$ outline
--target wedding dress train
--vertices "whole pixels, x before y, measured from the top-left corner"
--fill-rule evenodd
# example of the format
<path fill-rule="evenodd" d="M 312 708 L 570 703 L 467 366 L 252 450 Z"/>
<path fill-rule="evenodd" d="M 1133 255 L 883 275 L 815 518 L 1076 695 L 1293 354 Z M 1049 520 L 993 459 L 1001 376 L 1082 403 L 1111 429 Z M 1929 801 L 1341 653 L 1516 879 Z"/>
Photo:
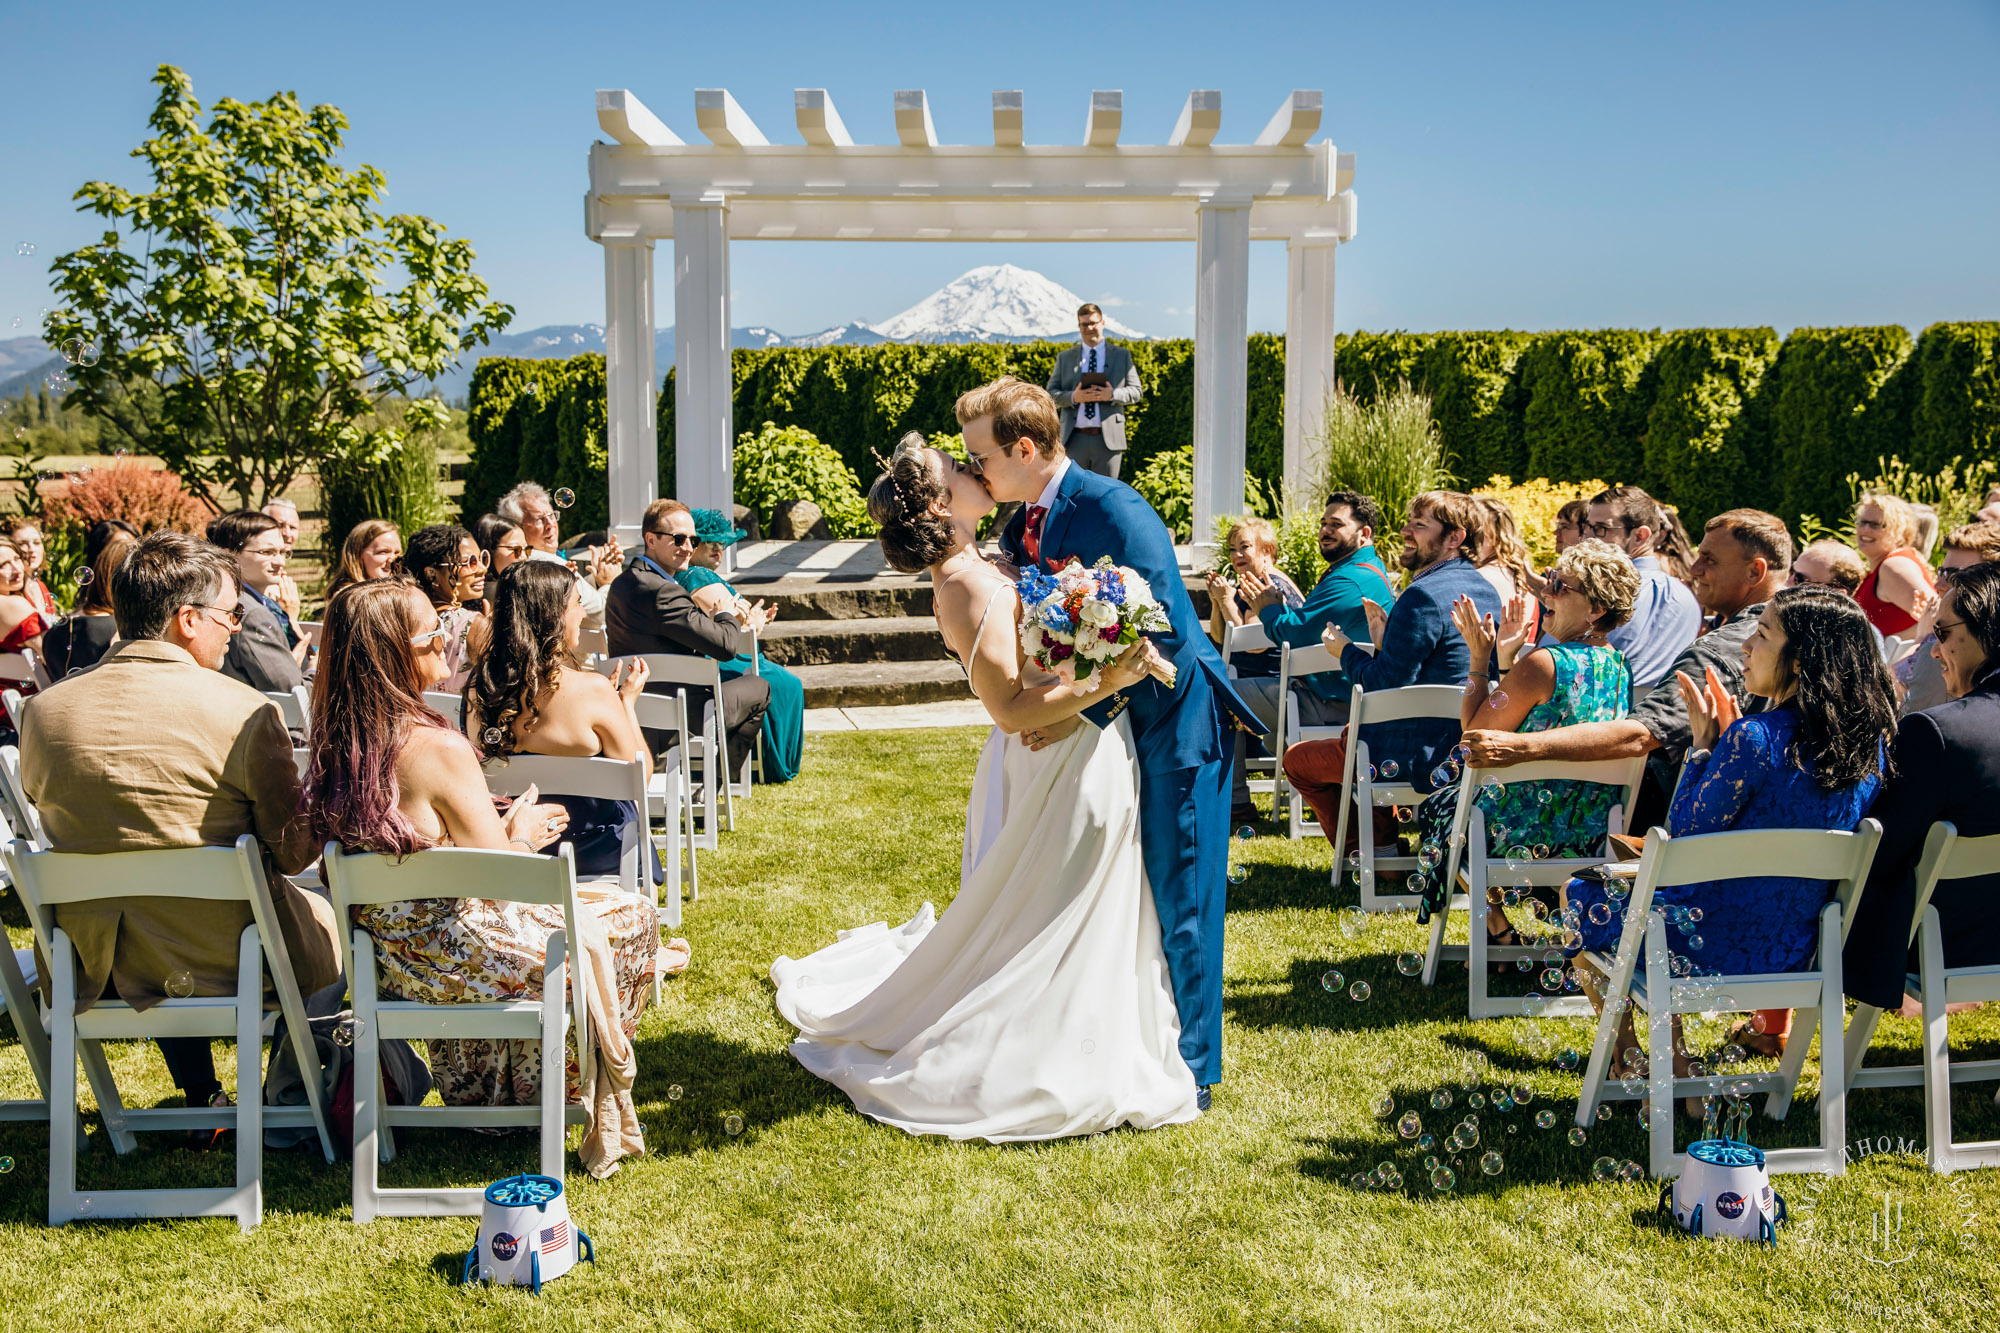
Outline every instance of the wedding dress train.
<path fill-rule="evenodd" d="M 836 942 L 802 959 L 780 958 L 771 967 L 780 1012 L 801 1031 L 790 1049 L 803 1066 L 840 1088 L 863 1114 L 914 1133 L 1003 1142 L 1081 1135 L 1125 1125 L 1146 1128 L 1196 1119 L 1196 1087 L 1178 1048 L 1180 1028 L 1139 843 L 1138 771 L 1127 722 L 1122 718 L 1101 729 L 1085 722 L 1063 740 L 1037 753 L 995 728 L 979 758 L 968 813 L 959 893 L 940 917 L 928 902 L 914 919 L 894 927 L 881 922 L 840 933 Z"/>

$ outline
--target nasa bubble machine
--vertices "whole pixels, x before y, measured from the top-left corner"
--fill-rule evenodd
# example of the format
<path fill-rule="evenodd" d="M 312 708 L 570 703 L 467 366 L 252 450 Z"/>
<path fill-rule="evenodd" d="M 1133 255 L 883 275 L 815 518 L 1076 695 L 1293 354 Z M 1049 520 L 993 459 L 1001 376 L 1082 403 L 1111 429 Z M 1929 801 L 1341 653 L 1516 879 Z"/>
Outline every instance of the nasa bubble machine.
<path fill-rule="evenodd" d="M 543 1284 L 564 1275 L 580 1260 L 594 1261 L 594 1249 L 588 1236 L 577 1228 L 569 1213 L 563 1181 L 546 1175 L 523 1174 L 501 1180 L 486 1188 L 480 1224 L 472 1249 L 466 1255 L 460 1280 L 528 1286 L 538 1296 Z"/>
<path fill-rule="evenodd" d="M 1777 1227 L 1788 1220 L 1784 1200 L 1771 1188 L 1763 1152 L 1747 1143 L 1726 1138 L 1697 1140 L 1689 1145 L 1681 1176 L 1662 1187 L 1657 1212 L 1686 1234 L 1697 1237 L 1746 1240 L 1775 1246 Z"/>

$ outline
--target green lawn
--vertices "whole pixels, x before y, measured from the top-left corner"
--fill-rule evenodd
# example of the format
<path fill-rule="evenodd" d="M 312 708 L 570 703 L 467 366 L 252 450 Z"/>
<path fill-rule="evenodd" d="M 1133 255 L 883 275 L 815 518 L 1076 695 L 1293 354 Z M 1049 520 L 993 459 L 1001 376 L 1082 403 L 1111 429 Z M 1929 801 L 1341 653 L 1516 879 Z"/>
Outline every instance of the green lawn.
<path fill-rule="evenodd" d="M 1343 931 L 1324 844 L 1265 837 L 1247 845 L 1229 919 L 1227 1076 L 1210 1114 L 1191 1126 L 1008 1149 L 920 1140 L 867 1122 L 790 1060 L 765 971 L 772 956 L 814 949 L 842 926 L 907 916 L 926 898 L 943 907 L 955 888 L 963 804 L 982 732 L 962 730 L 809 736 L 804 777 L 752 799 L 721 853 L 703 857 L 704 898 L 686 913 L 696 961 L 640 1028 L 638 1096 L 654 1152 L 603 1183 L 571 1175 L 573 1213 L 600 1257 L 543 1294 L 455 1286 L 473 1220 L 348 1222 L 348 1169 L 293 1155 L 268 1159 L 265 1223 L 247 1237 L 226 1221 L 45 1227 L 46 1129 L 0 1122 L 0 1151 L 16 1163 L 0 1180 L 0 1328 L 395 1328 L 1236 1329 L 1911 1328 L 1991 1326 L 2000 1184 L 1989 1170 L 1938 1181 L 1911 1155 L 1866 1159 L 1841 1180 L 1782 1176 L 1775 1183 L 1811 1221 L 1770 1250 L 1686 1240 L 1649 1224 L 1657 1185 L 1592 1182 L 1593 1159 L 1641 1157 L 1641 1131 L 1629 1104 L 1575 1148 L 1565 1140 L 1580 1080 L 1554 1063 L 1563 1046 L 1587 1050 L 1580 1024 L 1465 1021 L 1464 972 L 1448 969 L 1435 991 L 1397 973 L 1396 954 L 1422 946 L 1410 915 Z M 1478 1111 L 1482 1146 L 1461 1159 L 1456 1187 L 1440 1192 L 1372 1103 L 1385 1091 L 1444 1135 L 1464 1112 L 1470 1052 L 1489 1057 L 1488 1084 L 1531 1089 L 1528 1107 Z M 384 1183 L 478 1183 L 531 1165 L 531 1143 L 409 1134 Z M 227 1183 L 232 1162 L 145 1140 L 134 1159 L 88 1156 L 88 1184 Z M 1922 1102 L 1915 1090 L 1856 1094 L 1851 1136 L 1922 1139 Z M 129 1046 L 113 1052 L 122 1087 L 141 1105 L 170 1095 L 156 1054 Z M 1818 1123 L 1809 1085 L 1785 1125 L 1754 1121 L 1755 1142 L 1804 1143 Z M 1959 1090 L 1960 1135 L 2000 1136 L 1988 1084 Z M 2000 1055 L 2000 1020 L 1975 1013 L 1953 1021 L 1954 1038 L 1975 1054 Z M 1902 1204 L 1904 1263 L 1869 1240 L 1885 1191 Z M 1874 1060 L 1914 1060 L 1916 1024 L 1890 1020 Z M 0 1047 L 0 1095 L 26 1095 L 26 1067 L 10 1035 Z M 1402 1189 L 1357 1191 L 1349 1180 L 1387 1160 L 1402 1171 Z M 1366 1002 L 1322 987 L 1330 966 L 1374 989 Z M 1475 1160 L 1490 1147 L 1506 1165 L 1489 1178 Z M 1429 1108 L 1439 1086 L 1455 1093 L 1449 1114 Z"/>

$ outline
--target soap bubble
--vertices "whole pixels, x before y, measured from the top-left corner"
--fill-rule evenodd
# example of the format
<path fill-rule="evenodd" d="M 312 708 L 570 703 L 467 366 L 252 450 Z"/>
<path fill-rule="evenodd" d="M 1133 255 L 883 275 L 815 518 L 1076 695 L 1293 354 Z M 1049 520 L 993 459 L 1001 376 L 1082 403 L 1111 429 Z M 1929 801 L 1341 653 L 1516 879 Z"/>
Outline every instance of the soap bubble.
<path fill-rule="evenodd" d="M 194 994 L 194 982 L 190 973 L 184 970 L 170 973 L 165 982 L 165 993 L 171 998 L 188 998 Z"/>
<path fill-rule="evenodd" d="M 1545 996 L 1537 994 L 1530 994 L 1522 1000 L 1523 1013 L 1530 1018 L 1540 1018 L 1546 1013 L 1548 1002 Z"/>
<path fill-rule="evenodd" d="M 1543 970 L 1539 979 L 1540 983 L 1545 990 L 1552 992 L 1560 990 L 1563 984 L 1563 975 L 1560 969 L 1552 967 Z"/>
<path fill-rule="evenodd" d="M 1619 1169 L 1619 1163 L 1610 1156 L 1601 1156 L 1593 1162 L 1591 1170 L 1593 1180 L 1601 1183 L 1611 1181 L 1617 1176 Z"/>
<path fill-rule="evenodd" d="M 1349 986 L 1348 993 L 1351 999 L 1357 1002 L 1367 1001 L 1372 993 L 1372 989 L 1368 982 L 1358 979 Z"/>
<path fill-rule="evenodd" d="M 1480 1167 L 1483 1173 L 1490 1176 L 1500 1174 L 1504 1169 L 1504 1161 L 1501 1154 L 1496 1151 L 1488 1150 L 1480 1159 Z"/>
<path fill-rule="evenodd" d="M 78 569 L 75 576 L 75 585 L 80 590 L 88 587 L 94 581 L 94 571 L 90 565 L 82 565 Z"/>
<path fill-rule="evenodd" d="M 556 490 L 551 497 L 554 507 L 558 509 L 566 509 L 572 507 L 576 501 L 576 494 L 571 488 L 564 487 Z"/>
<path fill-rule="evenodd" d="M 1580 1063 L 1580 1056 L 1575 1050 L 1566 1048 L 1557 1055 L 1555 1063 L 1558 1068 L 1568 1072 L 1576 1070 Z"/>
<path fill-rule="evenodd" d="M 1552 850 L 1547 844 L 1534 844 L 1531 849 L 1534 859 L 1539 860 L 1545 860 L 1550 858 Z"/>
<path fill-rule="evenodd" d="M 1587 1134 L 1584 1128 L 1573 1126 L 1567 1132 L 1567 1141 L 1573 1146 L 1581 1146 L 1586 1142 Z"/>
<path fill-rule="evenodd" d="M 1416 1141 L 1416 1145 L 1419 1151 L 1429 1152 L 1435 1149 L 1437 1145 L 1436 1136 L 1427 1132 L 1420 1135 Z"/>
<path fill-rule="evenodd" d="M 479 1281 L 486 1284 L 493 1283 L 496 1276 L 494 1268 L 490 1265 L 482 1265 L 479 1271 Z"/>
<path fill-rule="evenodd" d="M 1406 884 L 1410 892 L 1416 894 L 1421 894 L 1427 891 L 1431 885 L 1431 878 L 1422 871 L 1412 871 L 1408 877 Z"/>
<path fill-rule="evenodd" d="M 1083 1054 L 1087 1055 L 1094 1054 L 1096 1047 L 1094 1040 L 1089 1039 L 1085 1039 L 1081 1044 L 1080 1048 Z"/>
<path fill-rule="evenodd" d="M 1603 1122 L 1610 1120 L 1613 1114 L 1611 1106 L 1607 1103 L 1599 1105 L 1596 1115 L 1596 1121 Z"/>
<path fill-rule="evenodd" d="M 1256 831 L 1254 827 L 1246 824 L 1237 828 L 1235 836 L 1240 840 L 1247 841 L 1253 839 L 1256 835 Z"/>
<path fill-rule="evenodd" d="M 1396 964 L 1399 973 L 1405 976 L 1415 976 L 1420 973 L 1423 961 L 1421 956 L 1413 952 L 1401 952 L 1397 957 Z"/>
<path fill-rule="evenodd" d="M 1433 1092 L 1430 1097 L 1430 1104 L 1434 1110 L 1443 1110 L 1450 1107 L 1453 1101 L 1453 1095 L 1448 1088 L 1440 1087 Z"/>
<path fill-rule="evenodd" d="M 1504 690 L 1496 690 L 1487 698 L 1487 707 L 1497 710 L 1505 707 L 1509 701 L 1508 696 Z"/>
<path fill-rule="evenodd" d="M 1499 1088 L 1493 1092 L 1491 1100 L 1493 1108 L 1497 1111 L 1503 1113 L 1511 1111 L 1516 1104 L 1512 1095 L 1507 1089 Z"/>
<path fill-rule="evenodd" d="M 1366 767 L 1365 775 L 1368 782 L 1373 783 L 1378 779 L 1378 770 L 1375 765 L 1371 764 Z M 1353 854 L 1358 858 L 1358 853 Z"/>
<path fill-rule="evenodd" d="M 1388 780 L 1394 780 L 1400 773 L 1400 767 L 1396 760 L 1386 760 L 1379 767 L 1379 771 L 1382 778 Z"/>
<path fill-rule="evenodd" d="M 1697 924 L 1704 919 L 1704 910 L 1697 906 L 1692 906 L 1685 909 L 1685 918 L 1691 924 Z"/>
<path fill-rule="evenodd" d="M 1535 1114 L 1535 1123 L 1538 1128 L 1544 1130 L 1551 1129 L 1556 1122 L 1556 1114 L 1552 1109 L 1544 1108 Z"/>
<path fill-rule="evenodd" d="M 78 1212 L 85 1215 L 92 1213 L 94 1209 L 94 1200 L 89 1196 L 82 1196 L 77 1202 Z"/>
<path fill-rule="evenodd" d="M 1692 951 L 1700 951 L 1705 945 L 1704 939 L 1700 934 L 1686 935 L 1686 947 Z"/>
<path fill-rule="evenodd" d="M 482 738 L 487 748 L 497 748 L 503 745 L 506 738 L 506 732 L 498 726 L 485 728 Z"/>
<path fill-rule="evenodd" d="M 724 1117 L 723 1122 L 723 1127 L 726 1134 L 732 1137 L 739 1136 L 744 1131 L 745 1123 L 741 1115 L 737 1114 L 731 1114 Z"/>
<path fill-rule="evenodd" d="M 1645 1170 L 1635 1161 L 1627 1160 L 1620 1166 L 1618 1176 L 1619 1180 L 1624 1183 L 1635 1183 L 1645 1178 Z"/>
<path fill-rule="evenodd" d="M 1385 1091 L 1377 1095 L 1371 1104 L 1371 1108 L 1375 1116 L 1379 1119 L 1387 1119 L 1395 1113 L 1395 1102 L 1393 1096 Z"/>
<path fill-rule="evenodd" d="M 684 1094 L 684 1090 L 681 1085 L 675 1084 L 669 1086 L 666 1093 L 668 1100 L 673 1101 L 680 1100 Z"/>
<path fill-rule="evenodd" d="M 6 1174 L 11 1173 L 14 1168 L 14 1159 L 10 1156 L 0 1156 L 0 1174 Z"/>
<path fill-rule="evenodd" d="M 1320 978 L 1323 988 L 1330 993 L 1339 991 L 1345 984 L 1345 977 L 1338 969 L 1328 969 Z"/>
<path fill-rule="evenodd" d="M 1430 1179 L 1433 1188 L 1441 1192 L 1450 1190 L 1456 1185 L 1456 1175 L 1450 1168 L 1441 1165 L 1431 1172 Z"/>
<path fill-rule="evenodd" d="M 1513 1089 L 1511 1094 L 1514 1101 L 1518 1104 L 1525 1105 L 1531 1102 L 1534 1096 L 1533 1090 L 1525 1085 L 1518 1085 Z"/>
<path fill-rule="evenodd" d="M 1537 789 L 1537 803 L 1546 806 L 1554 800 L 1554 793 L 1548 786 L 1542 786 Z"/>
<path fill-rule="evenodd" d="M 1476 1109 L 1484 1105 L 1485 1099 L 1482 1093 L 1476 1090 L 1467 1094 L 1466 1101 L 1468 1106 Z"/>
<path fill-rule="evenodd" d="M 1226 875 L 1226 879 L 1229 884 L 1235 885 L 1244 883 L 1248 876 L 1248 868 L 1240 864 L 1229 866 Z"/>
<path fill-rule="evenodd" d="M 1412 1110 L 1404 1113 L 1397 1123 L 1397 1129 L 1402 1138 L 1413 1139 L 1423 1132 L 1422 1120 L 1416 1111 Z"/>
<path fill-rule="evenodd" d="M 1608 924 L 1611 916 L 1611 911 L 1608 904 L 1604 902 L 1598 902 L 1591 905 L 1587 915 L 1590 922 L 1600 926 Z"/>
<path fill-rule="evenodd" d="M 1418 859 L 1426 870 L 1435 869 L 1443 857 L 1442 851 L 1435 843 L 1427 843 L 1419 848 Z"/>
<path fill-rule="evenodd" d="M 34 243 L 23 241 L 17 246 L 16 255 L 19 257 L 32 257 L 36 252 L 36 247 Z"/>

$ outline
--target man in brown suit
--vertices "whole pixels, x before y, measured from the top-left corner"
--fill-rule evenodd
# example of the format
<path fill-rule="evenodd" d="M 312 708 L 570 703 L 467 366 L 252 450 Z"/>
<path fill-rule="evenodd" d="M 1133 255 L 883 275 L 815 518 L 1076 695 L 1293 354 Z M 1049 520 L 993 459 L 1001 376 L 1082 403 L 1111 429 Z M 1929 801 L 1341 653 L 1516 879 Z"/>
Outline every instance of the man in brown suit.
<path fill-rule="evenodd" d="M 269 868 L 286 875 L 304 871 L 317 854 L 300 808 L 300 787 L 288 736 L 278 710 L 260 692 L 219 672 L 240 621 L 238 572 L 232 556 L 185 533 L 157 532 L 140 540 L 112 580 L 120 645 L 95 667 L 67 678 L 34 698 L 20 723 L 22 776 L 53 850 L 88 854 L 230 844 L 247 831 L 259 838 Z M 171 899 L 113 900 L 56 907 L 56 918 L 79 955 L 78 999 L 85 1009 L 107 992 L 143 1011 L 168 994 L 223 995 L 235 993 L 239 936 L 252 919 L 248 904 Z M 273 875 L 271 885 L 277 915 L 301 991 L 308 994 L 339 979 L 338 933 L 330 903 Z M 207 1037 L 158 1040 L 171 1074 L 191 1106 L 208 1105 L 220 1092 Z"/>

